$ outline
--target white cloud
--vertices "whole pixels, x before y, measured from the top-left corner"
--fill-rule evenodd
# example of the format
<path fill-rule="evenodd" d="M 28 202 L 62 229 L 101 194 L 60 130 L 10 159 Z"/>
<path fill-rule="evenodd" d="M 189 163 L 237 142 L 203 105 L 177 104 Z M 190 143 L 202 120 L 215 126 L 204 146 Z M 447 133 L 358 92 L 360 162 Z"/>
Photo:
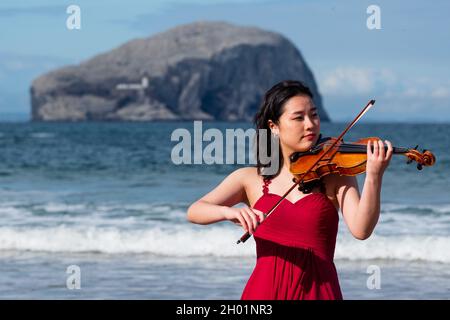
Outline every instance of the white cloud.
<path fill-rule="evenodd" d="M 339 67 L 325 74 L 325 75 L 321 81 L 319 80 L 321 91 L 325 94 L 350 95 L 361 94 L 370 94 L 375 90 L 379 90 L 380 87 L 385 87 L 395 85 L 397 82 L 397 76 L 392 70 L 384 68 L 382 69 L 378 69 L 354 67 Z"/>
<path fill-rule="evenodd" d="M 379 70 L 378 77 L 379 79 L 377 80 L 382 81 L 387 85 L 394 85 L 398 82 L 398 78 L 396 74 L 391 70 L 386 68 Z"/>
<path fill-rule="evenodd" d="M 425 93 L 424 91 L 420 91 L 418 88 L 414 87 L 407 87 L 398 95 L 403 96 L 409 98 L 421 98 L 425 97 Z"/>
<path fill-rule="evenodd" d="M 324 79 L 321 84 L 321 91 L 326 94 L 352 94 L 350 93 L 362 94 L 369 93 L 373 88 L 373 82 L 371 78 L 371 74 L 370 70 L 353 67 L 341 67 L 334 70 L 327 75 Z"/>
<path fill-rule="evenodd" d="M 449 98 L 450 96 L 450 91 L 449 87 L 445 87 L 441 86 L 436 88 L 431 92 L 431 97 L 439 99 L 440 98 Z"/>
<path fill-rule="evenodd" d="M 418 79 L 417 81 L 413 79 L 409 80 L 405 80 L 399 84 L 400 89 L 396 91 L 385 92 L 383 96 L 391 98 L 396 96 L 398 97 L 416 99 L 426 99 L 437 100 L 448 99 L 450 96 L 450 81 L 445 86 L 441 83 L 436 83 L 436 81 L 430 78 L 423 81 L 425 79 Z"/>
<path fill-rule="evenodd" d="M 448 110 L 450 110 L 450 81 L 428 76 L 414 76 L 397 73 L 389 69 L 378 69 L 351 67 L 345 67 L 341 66 L 330 71 L 318 73 L 317 77 L 320 91 L 325 100 L 334 104 L 335 118 L 345 118 L 345 106 L 351 104 L 356 98 L 359 102 L 364 96 L 368 99 L 373 98 L 377 100 L 376 117 L 385 120 L 393 120 L 448 121 L 449 117 Z M 333 112 L 329 113 L 333 119 Z"/>
<path fill-rule="evenodd" d="M 430 98 L 441 99 L 450 97 L 450 82 L 440 82 L 433 78 L 424 76 L 418 77 L 402 76 L 387 68 L 379 69 L 355 67 L 352 66 L 348 67 L 338 67 L 335 69 L 318 76 L 319 87 L 321 92 L 325 95 L 342 96 L 369 95 L 373 95 L 382 96 L 386 98 L 400 97 L 407 98 Z"/>

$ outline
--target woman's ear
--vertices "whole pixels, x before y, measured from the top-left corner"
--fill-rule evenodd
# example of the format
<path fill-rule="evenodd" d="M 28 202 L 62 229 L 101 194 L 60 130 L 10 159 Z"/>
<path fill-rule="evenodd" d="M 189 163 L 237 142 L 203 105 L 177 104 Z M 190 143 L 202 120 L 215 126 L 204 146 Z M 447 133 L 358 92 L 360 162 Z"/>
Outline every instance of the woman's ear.
<path fill-rule="evenodd" d="M 272 134 L 278 135 L 279 133 L 279 129 L 277 125 L 271 120 L 268 120 L 268 125 L 270 129 Z"/>

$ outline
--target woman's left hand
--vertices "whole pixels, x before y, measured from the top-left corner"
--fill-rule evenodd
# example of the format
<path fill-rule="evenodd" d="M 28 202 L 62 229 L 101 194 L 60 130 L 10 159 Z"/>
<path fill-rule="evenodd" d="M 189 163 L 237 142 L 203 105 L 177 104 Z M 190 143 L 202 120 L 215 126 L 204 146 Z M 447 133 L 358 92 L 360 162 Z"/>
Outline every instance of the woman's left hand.
<path fill-rule="evenodd" d="M 367 145 L 367 156 L 366 171 L 366 175 L 381 177 L 389 164 L 393 153 L 393 148 L 391 142 L 385 139 L 386 144 L 388 148 L 387 152 L 385 152 L 385 146 L 382 140 L 378 140 L 376 141 L 369 141 Z M 372 152 L 372 145 L 374 150 Z"/>

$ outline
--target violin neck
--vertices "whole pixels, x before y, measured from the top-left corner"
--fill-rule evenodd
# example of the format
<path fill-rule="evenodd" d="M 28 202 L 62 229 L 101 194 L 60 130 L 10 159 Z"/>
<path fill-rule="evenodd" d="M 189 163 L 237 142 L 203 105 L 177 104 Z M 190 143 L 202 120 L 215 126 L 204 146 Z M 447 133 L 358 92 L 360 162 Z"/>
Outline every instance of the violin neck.
<path fill-rule="evenodd" d="M 339 146 L 339 151 L 343 153 L 366 153 L 367 151 L 367 145 L 348 144 L 344 143 Z M 408 152 L 409 150 L 408 148 L 398 147 L 393 147 L 393 153 L 396 154 L 403 154 Z M 388 149 L 387 145 L 385 146 L 385 153 Z"/>

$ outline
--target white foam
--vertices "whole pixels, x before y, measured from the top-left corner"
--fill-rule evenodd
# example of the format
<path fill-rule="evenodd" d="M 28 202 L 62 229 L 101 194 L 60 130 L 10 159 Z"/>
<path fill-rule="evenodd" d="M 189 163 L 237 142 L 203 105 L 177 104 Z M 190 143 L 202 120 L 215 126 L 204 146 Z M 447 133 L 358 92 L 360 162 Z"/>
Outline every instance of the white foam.
<path fill-rule="evenodd" d="M 224 257 L 255 256 L 254 239 L 249 239 L 246 243 L 237 245 L 236 240 L 243 234 L 242 229 L 231 226 L 191 226 L 187 224 L 183 226 L 179 225 L 168 228 L 155 227 L 138 230 L 127 230 L 116 227 L 93 227 L 60 226 L 48 228 L 37 228 L 29 229 L 5 227 L 0 228 L 0 250 L 21 250 L 63 252 L 139 253 L 148 253 L 162 255 L 182 257 L 195 256 L 220 256 Z M 375 235 L 364 241 L 357 240 L 349 236 L 345 235 L 338 238 L 335 258 L 352 260 L 379 259 L 417 260 L 450 263 L 450 237 L 442 236 L 381 236 Z"/>
<path fill-rule="evenodd" d="M 338 259 L 360 260 L 361 259 L 395 259 L 412 261 L 417 260 L 450 263 L 450 237 L 446 236 L 431 236 L 427 235 L 403 236 L 380 236 L 373 234 L 369 239 L 362 241 L 349 237 L 341 237 L 337 242 L 335 256 Z"/>
<path fill-rule="evenodd" d="M 32 225 L 52 221 L 70 223 L 84 223 L 88 225 L 93 226 L 100 224 L 105 225 L 115 225 L 119 223 L 129 222 L 144 223 L 154 220 L 160 221 L 165 220 L 169 223 L 185 221 L 186 210 L 163 204 L 91 204 L 79 203 L 73 204 L 51 201 L 46 203 L 23 206 L 16 202 L 10 202 L 0 203 L 0 224 L 5 226 L 9 225 L 9 218 L 22 219 L 22 224 Z"/>
<path fill-rule="evenodd" d="M 250 245 L 240 246 L 234 244 L 243 232 L 227 228 L 215 227 L 202 230 L 196 230 L 187 227 L 183 229 L 178 228 L 168 229 L 156 228 L 141 230 L 126 230 L 110 227 L 104 228 L 98 227 L 80 228 L 62 226 L 47 228 L 20 229 L 16 228 L 0 228 L 0 250 L 20 250 L 62 252 L 91 252 L 114 253 L 148 253 L 172 256 L 202 256 L 206 255 L 221 256 L 245 256 L 255 254 L 250 240 Z"/>
<path fill-rule="evenodd" d="M 438 235 L 445 236 L 449 235 L 450 227 L 450 215 L 440 215 L 436 216 L 431 214 L 421 215 L 410 213 L 402 213 L 394 212 L 392 213 L 381 213 L 380 218 L 375 230 L 379 230 L 380 234 L 389 235 L 395 235 L 399 234 L 410 235 Z"/>
<path fill-rule="evenodd" d="M 46 204 L 41 206 L 37 206 L 37 208 L 40 208 L 50 213 L 61 212 L 79 212 L 83 211 L 87 209 L 87 206 L 83 204 L 72 204 L 60 203 L 50 202 Z"/>

